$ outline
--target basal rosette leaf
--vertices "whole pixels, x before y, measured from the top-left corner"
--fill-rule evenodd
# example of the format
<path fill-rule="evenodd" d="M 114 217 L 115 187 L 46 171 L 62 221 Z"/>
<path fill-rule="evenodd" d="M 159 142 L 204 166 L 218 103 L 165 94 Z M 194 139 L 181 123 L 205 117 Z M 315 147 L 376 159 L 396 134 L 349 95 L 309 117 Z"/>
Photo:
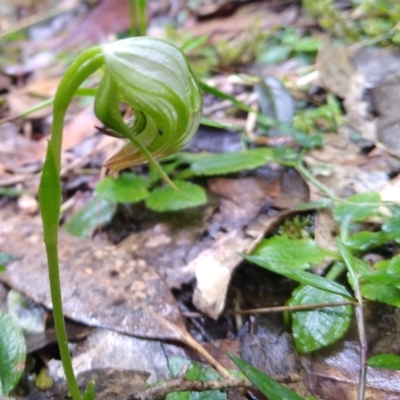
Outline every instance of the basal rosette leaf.
<path fill-rule="evenodd" d="M 104 124 L 120 133 L 131 141 L 123 149 L 105 163 L 113 172 L 149 160 L 138 146 L 137 142 L 148 150 L 154 158 L 162 158 L 179 150 L 189 141 L 196 131 L 201 119 L 202 99 L 199 87 L 192 71 L 181 51 L 173 45 L 158 39 L 143 37 L 135 37 L 122 40 L 102 46 L 105 63 L 105 73 L 96 96 L 96 113 L 98 117 Z M 117 111 L 119 102 L 124 102 L 132 108 L 139 123 L 122 126 L 122 118 Z M 126 133 L 127 127 L 131 133 Z"/>

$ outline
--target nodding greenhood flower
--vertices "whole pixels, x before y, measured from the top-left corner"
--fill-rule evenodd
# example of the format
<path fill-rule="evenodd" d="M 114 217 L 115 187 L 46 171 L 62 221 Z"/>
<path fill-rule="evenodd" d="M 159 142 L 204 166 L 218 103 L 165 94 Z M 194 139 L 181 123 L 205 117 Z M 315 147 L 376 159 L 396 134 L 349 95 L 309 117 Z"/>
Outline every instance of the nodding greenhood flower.
<path fill-rule="evenodd" d="M 54 316 L 61 356 L 70 391 L 74 400 L 82 399 L 74 374 L 68 348 L 63 316 L 57 249 L 58 231 L 62 190 L 60 179 L 61 153 L 64 120 L 67 109 L 77 91 L 85 80 L 100 67 L 104 67 L 104 73 L 95 94 L 95 114 L 116 135 L 128 140 L 128 144 L 106 164 L 113 172 L 147 160 L 155 166 L 166 181 L 173 185 L 155 159 L 169 155 L 183 147 L 194 134 L 200 122 L 202 103 L 202 99 L 199 87 L 187 61 L 179 49 L 163 41 L 145 37 L 137 37 L 123 40 L 101 46 L 93 47 L 82 52 L 69 67 L 61 80 L 54 99 L 52 131 L 42 172 L 39 193 L 40 208 L 42 216 L 49 272 L 49 277 Z M 119 108 L 121 101 L 132 107 L 135 118 L 127 123 L 123 121 Z M 86 391 L 84 397 L 88 399 L 87 394 L 92 392 Z"/>
<path fill-rule="evenodd" d="M 181 149 L 193 136 L 200 122 L 202 107 L 202 96 L 196 79 L 182 52 L 174 46 L 161 40 L 144 37 L 139 37 L 121 40 L 100 46 L 104 59 L 104 75 L 98 87 L 95 100 L 95 112 L 100 121 L 113 130 L 118 136 L 126 138 L 129 142 L 104 165 L 115 171 L 135 165 L 148 159 L 148 153 L 156 159 L 170 155 Z M 119 109 L 120 101 L 128 104 L 133 110 L 135 118 L 127 123 L 123 122 Z"/>

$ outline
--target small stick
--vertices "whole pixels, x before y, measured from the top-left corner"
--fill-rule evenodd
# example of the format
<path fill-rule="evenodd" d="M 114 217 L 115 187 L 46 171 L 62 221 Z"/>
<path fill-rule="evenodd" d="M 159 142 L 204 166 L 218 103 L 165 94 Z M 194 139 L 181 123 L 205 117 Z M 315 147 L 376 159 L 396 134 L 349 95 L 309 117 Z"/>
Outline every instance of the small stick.
<path fill-rule="evenodd" d="M 162 382 L 158 385 L 146 389 L 129 396 L 124 400 L 144 400 L 156 398 L 162 398 L 169 393 L 173 392 L 194 391 L 199 392 L 209 390 L 225 390 L 237 388 L 252 388 L 253 386 L 250 381 L 243 379 L 227 379 L 209 382 L 193 381 L 189 381 L 182 378 L 178 378 L 168 381 Z"/>
<path fill-rule="evenodd" d="M 187 332 L 182 332 L 181 339 L 183 343 L 187 345 L 194 350 L 206 360 L 223 378 L 228 379 L 233 379 L 231 375 L 212 355 L 198 342 Z"/>
<path fill-rule="evenodd" d="M 291 312 L 300 311 L 304 311 L 321 308 L 330 307 L 336 307 L 346 305 L 350 305 L 357 306 L 359 303 L 348 301 L 343 301 L 341 302 L 331 302 L 325 303 L 309 304 L 289 306 L 279 306 L 275 307 L 259 308 L 242 310 L 228 311 L 223 313 L 222 315 L 233 315 L 240 314 L 244 315 L 251 314 L 258 314 L 267 313 L 284 312 L 288 311 Z M 203 314 L 195 312 L 183 312 L 182 315 L 189 318 L 195 318 L 206 317 Z"/>

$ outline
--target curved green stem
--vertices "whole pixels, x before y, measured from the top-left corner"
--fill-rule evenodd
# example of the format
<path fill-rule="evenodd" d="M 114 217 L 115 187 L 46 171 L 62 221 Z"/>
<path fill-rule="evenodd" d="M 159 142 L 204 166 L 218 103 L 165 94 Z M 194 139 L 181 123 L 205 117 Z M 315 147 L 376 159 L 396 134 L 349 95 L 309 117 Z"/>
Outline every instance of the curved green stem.
<path fill-rule="evenodd" d="M 64 125 L 64 118 L 68 107 L 80 85 L 105 62 L 100 47 L 94 47 L 82 53 L 68 69 L 60 83 L 54 101 L 53 121 L 51 138 L 49 142 L 45 162 L 43 168 L 39 191 L 39 200 L 44 232 L 44 239 L 46 248 L 51 296 L 55 327 L 63 366 L 68 386 L 73 400 L 81 400 L 81 394 L 74 374 L 68 346 L 68 341 L 63 313 L 61 289 L 59 273 L 58 254 L 57 244 L 58 240 L 58 224 L 60 212 L 61 196 L 60 167 L 62 138 Z"/>

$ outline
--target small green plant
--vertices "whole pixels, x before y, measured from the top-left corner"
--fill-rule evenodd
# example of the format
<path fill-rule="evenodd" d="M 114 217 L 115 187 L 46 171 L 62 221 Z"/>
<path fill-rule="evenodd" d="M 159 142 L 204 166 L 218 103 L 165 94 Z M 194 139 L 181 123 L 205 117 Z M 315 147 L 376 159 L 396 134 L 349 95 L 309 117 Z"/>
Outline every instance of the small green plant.
<path fill-rule="evenodd" d="M 336 3 L 332 0 L 321 0 L 317 2 L 310 0 L 305 0 L 303 4 L 305 9 L 309 12 L 312 17 L 318 20 L 320 26 L 330 33 L 347 43 L 353 43 L 361 41 L 386 45 L 396 45 L 400 43 L 400 31 L 398 22 L 400 17 L 400 3 L 389 0 L 353 0 L 351 9 L 344 12 L 338 8 Z"/>
<path fill-rule="evenodd" d="M 27 349 L 26 348 L 25 339 L 21 328 L 17 321 L 10 315 L 0 310 L 0 396 L 8 396 L 18 383 L 24 370 Z M 0 273 L 5 271 L 5 265 L 14 258 L 12 255 L 6 253 L 0 252 Z"/>
<path fill-rule="evenodd" d="M 244 255 L 244 258 L 262 267 L 296 281 L 300 284 L 293 292 L 288 304 L 292 306 L 353 301 L 362 309 L 363 298 L 378 301 L 398 307 L 400 306 L 400 282 L 399 278 L 400 260 L 398 256 L 389 254 L 384 260 L 371 264 L 363 260 L 363 256 L 372 250 L 388 244 L 396 247 L 400 242 L 400 211 L 396 204 L 383 202 L 378 193 L 370 192 L 355 195 L 346 199 L 335 199 L 336 204 L 333 209 L 334 217 L 339 224 L 340 230 L 337 241 L 337 252 L 329 251 L 318 246 L 311 237 L 294 237 L 285 229 L 280 230 L 281 234 L 262 241 L 251 255 Z M 342 337 L 349 327 L 352 316 L 352 308 L 345 304 L 333 308 L 327 304 L 326 308 L 292 313 L 292 329 L 296 346 L 299 351 L 308 353 L 329 345 Z M 332 266 L 324 278 L 305 271 L 321 263 L 325 259 L 332 260 Z M 345 286 L 334 282 L 346 269 L 350 288 L 354 291 L 354 298 Z M 370 224 L 371 218 L 380 219 L 380 223 Z M 359 321 L 359 328 L 364 324 Z"/>
<path fill-rule="evenodd" d="M 67 70 L 59 85 L 54 101 L 52 132 L 48 147 L 40 184 L 39 198 L 44 230 L 44 238 L 48 261 L 50 285 L 55 324 L 62 362 L 71 395 L 74 400 L 80 400 L 82 397 L 74 375 L 69 353 L 62 306 L 58 261 L 57 244 L 61 197 L 60 166 L 62 137 L 65 113 L 72 99 L 86 79 L 99 68 L 103 68 L 103 75 L 95 93 L 95 112 L 100 121 L 117 136 L 127 140 L 126 146 L 108 162 L 108 167 L 115 171 L 147 161 L 174 187 L 180 186 L 171 182 L 156 160 L 174 153 L 185 145 L 195 132 L 200 122 L 202 105 L 202 96 L 197 82 L 182 52 L 174 46 L 163 41 L 144 37 L 126 39 L 85 50 Z M 132 108 L 135 118 L 127 124 L 123 119 L 119 108 L 121 101 Z"/>

